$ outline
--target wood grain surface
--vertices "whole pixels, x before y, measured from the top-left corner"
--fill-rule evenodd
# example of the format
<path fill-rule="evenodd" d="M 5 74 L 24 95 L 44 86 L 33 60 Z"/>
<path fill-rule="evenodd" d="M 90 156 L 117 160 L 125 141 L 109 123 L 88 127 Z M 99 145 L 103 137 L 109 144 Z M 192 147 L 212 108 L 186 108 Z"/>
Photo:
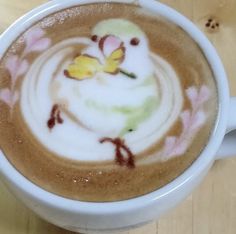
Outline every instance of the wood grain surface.
<path fill-rule="evenodd" d="M 223 160 L 217 161 L 201 185 L 194 191 L 192 195 L 176 208 L 156 222 L 151 223 L 138 229 L 132 230 L 122 234 L 236 234 L 236 157 Z M 236 31 L 236 0 L 162 0 L 161 2 L 168 4 L 195 22 L 200 29 L 203 30 L 208 37 L 213 43 L 217 49 L 225 66 L 230 82 L 231 95 L 236 95 Z M 72 232 L 66 231 L 52 225 L 42 220 L 26 208 L 8 192 L 2 183 L 0 185 L 0 234 L 72 234 Z M 4 31 L 13 21 L 34 7 L 46 1 L 47 0 L 0 0 L 0 32 Z M 219 24 L 219 28 L 208 30 L 205 25 L 210 17 Z"/>

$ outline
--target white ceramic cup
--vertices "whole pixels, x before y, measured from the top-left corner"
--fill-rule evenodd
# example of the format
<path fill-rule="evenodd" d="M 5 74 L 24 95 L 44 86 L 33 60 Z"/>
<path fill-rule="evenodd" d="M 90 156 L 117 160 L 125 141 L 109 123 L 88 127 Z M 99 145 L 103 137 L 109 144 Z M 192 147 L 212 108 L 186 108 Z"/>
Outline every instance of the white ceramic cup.
<path fill-rule="evenodd" d="M 54 224 L 66 229 L 78 232 L 89 233 L 110 233 L 113 231 L 128 229 L 155 219 L 174 207 L 188 196 L 204 177 L 217 157 L 218 150 L 226 133 L 236 129 L 236 97 L 230 98 L 229 94 L 227 78 L 221 61 L 215 49 L 201 31 L 191 22 L 186 18 L 174 10 L 156 1 L 152 0 L 128 1 L 130 0 L 116 0 L 112 2 L 134 3 L 138 4 L 159 15 L 165 17 L 185 30 L 198 44 L 202 49 L 213 71 L 217 83 L 219 100 L 219 109 L 216 124 L 211 137 L 206 147 L 196 161 L 182 174 L 172 182 L 157 190 L 148 194 L 135 198 L 123 201 L 98 203 L 92 202 L 84 202 L 67 199 L 56 195 L 46 191 L 32 183 L 20 174 L 8 161 L 4 155 L 0 152 L 0 170 L 1 176 L 6 185 L 13 193 L 17 197 L 27 206 L 42 218 Z M 4 53 L 12 42 L 31 25 L 46 16 L 59 10 L 76 5 L 104 1 L 98 0 L 54 0 L 39 7 L 33 10 L 18 20 L 3 33 L 0 38 L 0 56 Z M 218 152 L 220 156 L 236 155 L 236 145 L 231 143 L 236 140 L 236 134 L 231 134 L 223 144 L 222 148 Z"/>

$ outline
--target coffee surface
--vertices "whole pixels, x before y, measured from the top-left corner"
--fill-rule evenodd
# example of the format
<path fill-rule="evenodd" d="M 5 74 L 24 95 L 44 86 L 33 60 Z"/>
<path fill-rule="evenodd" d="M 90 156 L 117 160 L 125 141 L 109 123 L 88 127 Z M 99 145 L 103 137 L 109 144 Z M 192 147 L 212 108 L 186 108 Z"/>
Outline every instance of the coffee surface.
<path fill-rule="evenodd" d="M 152 14 L 138 6 L 115 3 L 98 3 L 74 7 L 58 12 L 43 19 L 23 33 L 9 48 L 0 61 L 0 147 L 11 163 L 27 178 L 44 189 L 62 196 L 83 201 L 112 201 L 126 199 L 142 195 L 155 190 L 170 182 L 186 170 L 199 155 L 207 143 L 214 127 L 218 108 L 217 89 L 211 69 L 201 49 L 181 28 L 161 17 Z"/>

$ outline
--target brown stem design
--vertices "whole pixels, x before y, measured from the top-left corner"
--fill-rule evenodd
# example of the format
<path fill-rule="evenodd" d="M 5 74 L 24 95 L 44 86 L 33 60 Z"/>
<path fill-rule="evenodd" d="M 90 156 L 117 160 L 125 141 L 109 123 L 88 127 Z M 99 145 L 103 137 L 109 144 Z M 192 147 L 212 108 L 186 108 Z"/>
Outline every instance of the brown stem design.
<path fill-rule="evenodd" d="M 132 79 L 136 79 L 137 77 L 134 73 L 130 73 L 127 71 L 123 69 L 120 69 L 120 73 L 122 73 L 122 74 L 127 76 L 127 77 Z"/>
<path fill-rule="evenodd" d="M 56 124 L 56 123 L 61 124 L 64 122 L 64 121 L 61 116 L 61 112 L 59 108 L 59 106 L 60 105 L 57 104 L 53 105 L 50 116 L 50 118 L 47 123 L 47 125 L 50 130 L 54 128 Z"/>
<path fill-rule="evenodd" d="M 114 144 L 116 148 L 115 149 L 115 154 L 116 152 L 115 159 L 117 164 L 121 166 L 126 166 L 129 168 L 133 168 L 135 167 L 134 156 L 133 154 L 127 145 L 126 145 L 124 140 L 120 138 L 116 138 L 112 139 L 113 138 L 104 137 L 106 138 L 102 138 L 100 141 L 101 144 L 108 142 Z M 124 154 L 123 155 L 122 150 L 125 151 L 126 154 Z M 126 160 L 125 156 L 128 156 Z"/>

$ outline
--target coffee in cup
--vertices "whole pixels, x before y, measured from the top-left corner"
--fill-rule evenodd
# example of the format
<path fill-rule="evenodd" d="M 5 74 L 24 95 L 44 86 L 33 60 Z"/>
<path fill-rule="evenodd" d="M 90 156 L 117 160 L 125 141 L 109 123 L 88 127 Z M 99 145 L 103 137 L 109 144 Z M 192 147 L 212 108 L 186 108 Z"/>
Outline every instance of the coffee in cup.
<path fill-rule="evenodd" d="M 97 3 L 72 7 L 50 15 L 28 28 L 9 48 L 2 58 L 0 64 L 0 146 L 7 158 L 22 175 L 46 190 L 64 197 L 85 201 L 114 201 L 127 199 L 146 194 L 163 186 L 173 180 L 186 170 L 198 157 L 207 144 L 215 125 L 218 108 L 217 88 L 211 68 L 200 47 L 184 30 L 162 17 L 153 14 L 137 6 L 117 3 Z"/>

